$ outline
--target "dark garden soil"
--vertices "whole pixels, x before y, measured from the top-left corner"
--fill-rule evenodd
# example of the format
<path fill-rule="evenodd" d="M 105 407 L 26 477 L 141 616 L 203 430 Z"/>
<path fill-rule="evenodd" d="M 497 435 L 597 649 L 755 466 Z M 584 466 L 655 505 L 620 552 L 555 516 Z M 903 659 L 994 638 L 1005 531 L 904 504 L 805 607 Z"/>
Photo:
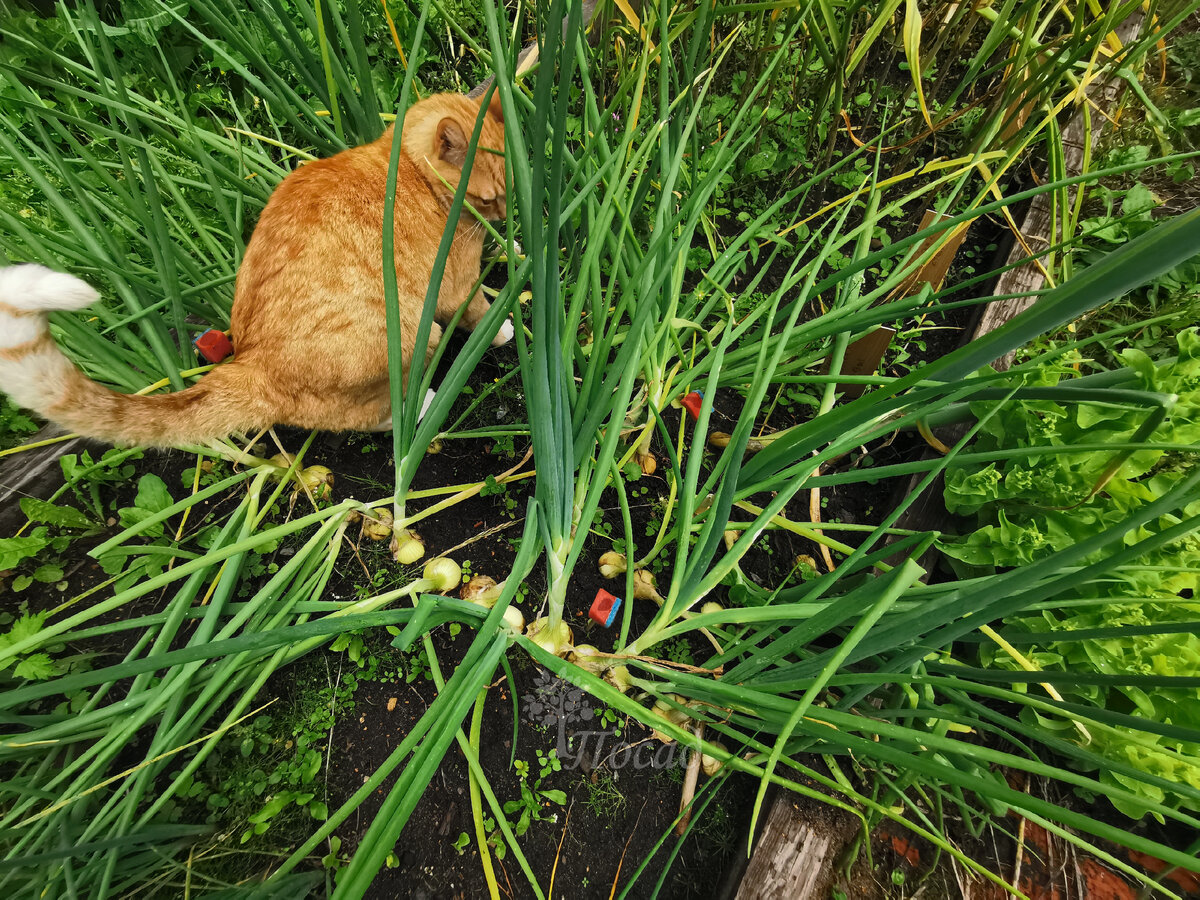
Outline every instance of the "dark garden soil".
<path fill-rule="evenodd" d="M 734 894 L 745 857 L 748 824 L 757 783 L 745 777 L 726 778 L 681 845 L 670 830 L 680 806 L 684 756 L 652 739 L 639 725 L 600 719 L 604 708 L 594 703 L 591 720 L 576 721 L 562 731 L 529 713 L 546 675 L 516 654 L 511 681 L 499 670 L 483 715 L 481 763 L 501 803 L 521 798 L 521 784 L 511 764 L 514 758 L 530 763 L 529 784 L 566 794 L 564 806 L 546 801 L 520 842 L 532 872 L 555 896 L 606 897 L 626 889 L 645 860 L 649 860 L 626 895 L 701 899 Z M 472 819 L 465 760 L 454 745 L 424 794 L 395 849 L 395 866 L 379 872 L 371 897 L 475 898 L 487 895 Z M 437 695 L 433 682 L 423 677 L 407 683 L 402 666 L 389 676 L 358 682 L 351 713 L 337 721 L 328 739 L 324 792 L 330 810 L 338 808 L 380 766 Z M 511 483 L 503 493 L 472 498 L 417 524 L 431 557 L 442 553 L 471 563 L 471 571 L 503 578 L 510 570 L 532 479 Z M 328 466 L 336 474 L 335 498 L 379 499 L 391 480 L 390 436 L 320 435 L 305 460 Z M 446 440 L 440 453 L 427 456 L 412 487 L 416 490 L 476 482 L 509 469 L 526 454 L 527 441 Z M 576 639 L 610 651 L 615 636 L 587 618 L 587 609 L 598 588 L 617 589 L 597 573 L 596 560 L 623 531 L 615 495 L 603 498 L 601 518 L 577 567 L 566 611 Z M 382 567 L 394 581 L 408 576 L 392 563 L 385 544 L 363 540 L 346 551 L 327 592 L 328 599 L 350 599 Z M 825 521 L 876 524 L 889 509 L 889 484 L 826 488 L 821 497 Z M 743 563 L 744 574 L 762 584 L 778 584 L 799 553 L 817 557 L 817 546 L 781 530 L 752 550 Z M 652 542 L 667 489 L 662 455 L 659 472 L 630 483 L 634 541 L 643 552 Z M 523 420 L 523 404 L 515 380 L 512 388 L 483 404 L 471 428 Z M 385 798 L 387 785 L 367 800 L 338 831 L 343 859 L 351 855 Z M 148 453 L 138 465 L 139 473 L 154 471 L 180 496 L 183 472 L 196 458 L 178 453 Z M 942 330 L 928 331 L 920 358 L 934 358 L 956 346 L 971 316 L 963 311 Z M 453 638 L 447 625 L 432 634 L 442 672 L 449 674 L 474 635 L 466 629 Z M 506 897 L 529 897 L 528 885 L 511 853 L 500 861 L 492 850 L 497 879 Z M 910 458 L 924 446 L 919 437 L 904 435 L 869 452 L 876 465 Z M 70 576 L 71 594 L 101 581 L 104 573 L 84 553 L 94 542 L 81 541 L 72 549 L 81 556 Z M 296 699 L 303 685 L 296 676 L 311 659 L 276 674 L 259 699 Z M 516 366 L 511 348 L 491 352 L 480 365 L 471 384 L 485 386 Z M 741 402 L 735 391 L 724 391 L 714 401 L 713 430 L 732 431 Z M 561 770 L 539 779 L 538 751 L 545 753 L 568 738 Z M 808 417 L 807 408 L 778 406 L 769 424 L 777 430 Z M 545 581 L 537 568 L 530 576 L 526 620 L 534 619 Z M 162 599 L 152 594 L 113 614 L 127 617 L 159 611 Z M 234 495 L 215 498 L 195 511 L 193 525 L 239 501 Z M 336 673 L 354 665 L 343 653 L 325 652 L 318 670 Z M 381 631 L 363 638 L 371 652 L 387 658 L 390 637 Z M 803 493 L 783 513 L 791 519 L 808 522 L 808 495 Z M 25 597 L 34 610 L 54 606 L 60 597 L 31 589 Z M 711 650 L 704 645 L 678 646 L 671 653 L 701 663 Z M 635 635 L 651 620 L 651 603 L 635 603 L 632 628 Z M 286 450 L 298 448 L 304 435 L 281 428 L 277 433 Z M 863 464 L 864 448 L 833 464 L 831 472 Z M 133 502 L 133 482 L 115 490 L 115 508 Z M 673 433 L 683 412 L 673 408 L 663 416 Z M 117 636 L 103 651 L 120 654 L 125 637 Z M 45 484 L 51 489 L 58 483 L 55 466 Z M 410 504 L 410 513 L 440 498 Z M 111 521 L 98 541 L 116 531 Z M 285 543 L 276 553 L 280 560 L 289 552 Z M 464 396 L 451 418 L 470 402 Z M 464 832 L 470 841 L 454 846 Z M 854 544 L 854 534 L 838 536 Z"/>
<path fill-rule="evenodd" d="M 620 744 L 637 744 L 649 737 L 639 729 L 626 727 L 619 738 L 610 728 L 603 743 L 592 735 L 575 769 L 569 756 L 562 771 L 542 779 L 538 789 L 564 791 L 567 804 L 542 803 L 543 821 L 535 823 L 521 839 L 522 850 L 543 888 L 552 896 L 608 897 L 614 885 L 623 890 L 644 858 L 654 856 L 629 897 L 649 897 L 675 845 L 673 835 L 655 856 L 655 845 L 670 827 L 678 809 L 682 778 L 679 753 L 657 753 L 662 769 L 621 766 L 637 749 L 613 753 Z M 417 807 L 396 849 L 397 867 L 380 871 L 369 897 L 486 897 L 487 890 L 474 837 L 465 761 L 456 747 L 450 752 Z M 418 689 L 376 682 L 361 686 L 356 696 L 358 715 L 333 729 L 329 792 L 334 801 L 347 798 L 388 754 L 424 711 L 433 693 L 428 684 Z M 712 808 L 683 846 L 661 897 L 710 897 L 728 861 L 741 844 L 751 794 L 746 783 L 727 780 Z M 531 667 L 515 667 L 515 685 L 505 681 L 491 690 L 482 726 L 481 763 L 501 801 L 520 798 L 520 784 L 510 765 L 514 752 L 513 693 L 519 710 L 528 710 L 539 673 Z M 529 761 L 536 775 L 538 750 L 544 753 L 557 743 L 556 729 L 522 715 L 516 731 L 515 757 Z M 367 800 L 339 832 L 345 849 L 352 850 L 372 820 L 386 793 L 382 790 Z M 530 896 L 528 885 L 511 854 L 501 861 L 492 852 L 498 883 L 507 896 Z M 463 645 L 460 637 L 456 647 L 438 650 L 444 665 L 450 666 Z M 464 832 L 472 838 L 459 852 L 453 843 Z M 646 742 L 647 760 L 658 744 Z"/>
<path fill-rule="evenodd" d="M 755 785 L 742 778 L 727 779 L 680 849 L 669 830 L 679 810 L 684 756 L 654 741 L 640 726 L 622 721 L 601 724 L 602 706 L 582 701 L 592 715 L 559 729 L 530 711 L 549 676 L 517 655 L 511 683 L 500 671 L 488 698 L 482 726 L 481 763 L 500 801 L 519 799 L 522 791 L 510 760 L 526 760 L 538 775 L 537 754 L 565 744 L 561 770 L 540 780 L 539 790 L 563 790 L 567 804 L 543 803 L 544 821 L 534 822 L 520 842 L 531 869 L 547 892 L 553 879 L 555 896 L 605 897 L 625 889 L 644 859 L 651 859 L 627 896 L 650 897 L 671 855 L 679 853 L 658 896 L 712 898 L 729 863 L 745 851 L 745 836 Z M 464 758 L 454 746 L 419 804 L 396 850 L 397 866 L 379 873 L 371 897 L 484 897 L 487 892 L 474 835 Z M 436 695 L 431 681 L 407 683 L 399 677 L 359 684 L 354 715 L 334 727 L 328 780 L 330 808 L 349 797 L 383 761 Z M 471 561 L 473 572 L 503 577 L 513 565 L 514 545 L 530 482 L 518 482 L 510 487 L 518 502 L 504 495 L 474 498 L 417 525 L 432 555 L 472 542 L 449 555 Z M 426 458 L 413 488 L 466 483 L 505 471 L 524 455 L 525 445 L 502 449 L 487 440 L 446 441 L 440 454 Z M 598 588 L 624 593 L 597 573 L 596 561 L 612 539 L 593 535 L 575 572 L 566 613 L 577 640 L 610 651 L 615 636 L 587 618 L 587 609 Z M 666 480 L 656 473 L 632 484 L 631 508 L 636 545 L 645 550 L 656 527 L 655 508 L 667 492 Z M 798 554 L 815 552 L 808 543 L 782 532 L 772 538 L 770 555 L 759 550 L 744 571 L 766 583 Z M 357 471 L 372 480 L 389 478 L 387 459 L 348 444 L 330 453 L 318 452 L 319 460 L 339 473 Z M 345 853 L 354 849 L 383 800 L 386 788 L 373 795 L 339 831 Z M 500 888 L 514 897 L 529 896 L 528 884 L 511 854 L 501 861 L 493 857 Z M 471 639 L 467 631 L 452 639 L 444 625 L 433 637 L 443 671 L 449 672 Z M 615 537 L 623 533 L 615 496 L 605 496 L 601 524 Z M 731 427 L 738 400 L 720 397 L 714 428 Z M 635 603 L 632 630 L 636 635 L 651 619 L 651 603 Z M 528 582 L 534 599 L 544 590 L 543 574 L 535 568 Z M 501 370 L 506 361 L 494 357 L 481 364 L 480 382 L 487 383 L 489 365 Z M 834 498 L 829 507 L 832 515 L 850 516 L 846 501 Z M 453 844 L 464 831 L 471 840 L 461 852 Z M 678 426 L 678 410 L 666 414 L 669 429 Z M 705 647 L 689 648 L 698 663 L 706 656 Z M 375 548 L 366 547 L 363 556 L 370 569 Z M 360 575 L 351 561 L 346 586 Z M 807 521 L 798 501 L 792 514 Z M 527 606 L 527 621 L 539 613 Z"/>

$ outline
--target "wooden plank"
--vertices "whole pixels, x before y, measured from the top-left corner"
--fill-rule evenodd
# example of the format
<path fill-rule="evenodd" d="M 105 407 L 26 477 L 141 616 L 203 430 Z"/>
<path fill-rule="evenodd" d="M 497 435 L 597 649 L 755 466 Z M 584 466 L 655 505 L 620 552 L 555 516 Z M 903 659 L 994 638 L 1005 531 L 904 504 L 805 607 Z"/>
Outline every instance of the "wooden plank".
<path fill-rule="evenodd" d="M 63 483 L 63 479 L 59 458 L 65 454 L 78 452 L 86 445 L 82 437 L 61 443 L 45 446 L 0 458 L 0 538 L 9 536 L 26 521 L 19 505 L 20 499 L 27 497 L 46 498 Z M 62 429 L 49 424 L 27 440 L 28 444 L 51 439 L 65 433 Z"/>
<path fill-rule="evenodd" d="M 1011 266 L 1028 256 L 1040 253 L 1050 246 L 1051 224 L 1051 194 L 1047 193 L 1035 197 L 1020 228 L 1020 239 L 1015 241 L 1006 263 Z M 1045 283 L 1045 272 L 1035 260 L 1005 272 L 999 279 L 994 290 L 995 295 L 1030 294 L 1041 290 Z M 993 301 L 984 309 L 972 337 L 976 338 L 995 330 L 1029 308 L 1036 299 L 1034 295 Z M 1065 173 L 1069 176 L 1081 174 L 1085 147 L 1088 143 L 1086 122 L 1081 110 L 1074 115 L 1062 135 Z M 1087 102 L 1106 112 L 1116 104 L 1125 83 L 1116 76 L 1095 82 L 1087 91 Z M 1136 13 L 1125 20 L 1115 32 L 1123 45 L 1137 39 L 1142 23 L 1142 13 Z M 1103 117 L 1097 114 L 1094 118 L 1089 147 L 1094 150 L 1103 132 Z M 1016 352 L 1011 352 L 991 363 L 997 370 L 1004 371 L 1011 367 Z M 1068 189 L 1069 203 L 1073 203 L 1077 187 Z"/>
<path fill-rule="evenodd" d="M 839 375 L 858 376 L 874 375 L 878 370 L 884 354 L 896 332 L 892 327 L 881 326 L 847 345 Z M 846 384 L 838 383 L 835 390 L 842 395 L 843 400 L 854 399 L 862 394 L 866 386 L 858 383 Z M 822 374 L 828 374 L 830 362 L 826 359 L 821 370 Z"/>
<path fill-rule="evenodd" d="M 937 242 L 945 241 L 934 254 L 905 278 L 892 292 L 890 297 L 906 297 L 917 293 L 926 283 L 935 291 L 939 290 L 958 250 L 965 239 L 970 227 L 971 222 L 963 222 L 951 229 L 948 238 L 943 230 L 924 239 L 915 254 L 915 258 L 919 258 Z M 922 231 L 941 221 L 952 217 L 927 208 L 916 231 Z"/>
<path fill-rule="evenodd" d="M 950 234 L 938 233 L 924 239 L 915 254 L 915 258 L 919 258 L 939 241 L 945 240 L 931 257 L 909 274 L 889 295 L 889 299 L 913 295 L 927 285 L 936 291 L 940 288 L 957 252 L 967 235 L 970 223 L 962 223 L 951 230 Z M 895 328 L 880 326 L 852 343 L 846 349 L 839 374 L 855 376 L 873 375 L 878 371 L 882 358 L 896 333 Z M 857 399 L 864 392 L 866 385 L 838 383 L 835 390 L 845 400 Z M 921 231 L 948 217 L 927 208 L 917 229 Z M 828 374 L 829 362 L 827 357 L 821 368 L 821 374 Z"/>
<path fill-rule="evenodd" d="M 842 851 L 853 830 L 831 829 L 802 810 L 794 795 L 781 791 L 773 804 L 737 893 L 736 900 L 824 900 L 834 876 L 834 861 Z"/>

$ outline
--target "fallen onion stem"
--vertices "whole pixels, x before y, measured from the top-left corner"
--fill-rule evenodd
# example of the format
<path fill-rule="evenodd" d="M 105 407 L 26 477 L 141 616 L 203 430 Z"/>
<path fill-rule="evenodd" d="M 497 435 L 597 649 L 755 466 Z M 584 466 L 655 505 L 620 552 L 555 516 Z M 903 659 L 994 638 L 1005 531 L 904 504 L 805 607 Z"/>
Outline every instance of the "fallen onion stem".
<path fill-rule="evenodd" d="M 810 491 L 809 504 L 810 520 L 815 525 L 819 525 L 821 521 L 820 506 L 820 487 L 813 487 Z M 834 571 L 834 564 L 828 547 L 825 543 L 817 541 L 820 552 L 829 572 Z M 813 470 L 811 477 L 817 477 L 820 473 L 820 465 Z M 814 530 L 815 535 L 824 538 L 823 532 L 819 528 Z"/>
<path fill-rule="evenodd" d="M 406 495 L 406 499 L 413 500 L 446 495 L 470 489 L 479 485 L 479 482 L 471 482 L 409 491 Z M 495 479 L 499 483 L 508 483 L 536 476 L 536 469 L 507 476 L 502 474 Z"/>
<path fill-rule="evenodd" d="M 691 750 L 687 769 L 685 775 L 681 797 L 679 818 L 675 827 L 675 833 L 681 837 L 685 835 L 691 816 L 691 807 L 694 797 L 702 760 L 702 751 L 699 746 Z M 699 722 L 693 732 L 698 740 L 703 740 L 704 722 Z"/>
<path fill-rule="evenodd" d="M 1041 670 L 1035 663 L 999 634 L 989 625 L 984 624 L 979 626 L 979 630 L 994 642 L 1025 671 L 1036 672 Z M 1085 726 L 1076 719 L 1071 718 L 1072 723 L 1079 733 L 1085 746 L 1091 743 L 1092 736 Z M 1054 700 L 1060 703 L 1066 702 L 1063 697 L 1053 684 L 1043 682 L 1039 683 Z"/>
<path fill-rule="evenodd" d="M 772 526 L 786 530 L 819 544 L 827 544 L 831 549 L 848 555 L 853 552 L 855 548 L 828 536 L 820 529 L 816 529 L 807 523 L 799 523 L 789 519 L 780 514 L 775 514 L 768 523 L 768 527 Z M 765 510 L 747 501 L 736 501 L 733 505 L 737 508 L 755 515 L 760 514 Z M 744 528 L 746 524 L 737 522 L 729 522 L 728 527 L 732 529 Z M 875 567 L 887 572 L 890 567 L 878 562 Z"/>
<path fill-rule="evenodd" d="M 469 486 L 455 494 L 418 512 L 404 520 L 404 525 L 409 526 L 454 505 L 477 495 L 485 487 L 486 481 L 480 481 Z M 527 477 L 536 473 L 523 473 L 519 476 L 515 474 L 531 459 L 533 451 L 531 446 L 522 459 L 514 466 L 495 478 L 496 483 L 503 483 L 515 477 Z M 406 499 L 412 498 L 409 494 Z"/>
<path fill-rule="evenodd" d="M 506 529 L 523 522 L 525 517 L 521 517 L 516 519 L 506 521 L 477 533 L 471 537 L 444 551 L 441 555 L 448 556 L 479 541 L 484 540 Z"/>
<path fill-rule="evenodd" d="M 724 673 L 723 665 L 715 668 L 708 668 L 642 655 L 634 655 L 615 652 L 611 653 L 598 650 L 593 648 L 591 652 L 593 656 L 621 660 L 632 660 L 656 665 L 691 673 L 719 676 Z"/>
<path fill-rule="evenodd" d="M 918 419 L 917 424 L 917 428 L 918 432 L 928 445 L 942 455 L 946 455 L 951 452 L 951 448 L 949 447 L 933 434 L 927 423 L 924 419 Z"/>

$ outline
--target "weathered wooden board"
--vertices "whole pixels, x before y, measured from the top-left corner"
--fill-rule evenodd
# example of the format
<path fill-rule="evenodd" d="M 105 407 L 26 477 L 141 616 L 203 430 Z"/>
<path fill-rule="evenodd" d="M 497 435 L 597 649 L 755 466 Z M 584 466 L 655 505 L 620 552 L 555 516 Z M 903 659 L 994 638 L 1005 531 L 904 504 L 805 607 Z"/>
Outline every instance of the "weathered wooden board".
<path fill-rule="evenodd" d="M 802 900 L 821 896 L 820 891 L 827 891 L 832 880 L 833 864 L 849 836 L 814 824 L 787 792 L 781 792 L 773 803 L 752 858 L 746 870 L 736 895 L 736 900 Z"/>
<path fill-rule="evenodd" d="M 1006 264 L 1013 265 L 1028 256 L 1039 254 L 1050 246 L 1051 224 L 1051 194 L 1047 193 L 1035 197 L 1020 228 L 1021 240 L 1015 241 Z M 1019 294 L 1032 294 L 1043 289 L 1046 275 L 1036 261 L 1031 261 L 1005 272 L 999 279 L 993 293 L 1000 297 Z M 1000 327 L 1027 309 L 1035 300 L 1036 296 L 1016 296 L 994 301 L 985 308 L 974 331 L 973 338 L 982 336 Z M 1082 112 L 1077 112 L 1072 118 L 1062 135 L 1065 171 L 1068 176 L 1081 174 L 1085 148 L 1088 144 L 1087 121 Z M 1125 84 L 1121 79 L 1113 77 L 1096 82 L 1087 92 L 1089 104 L 1104 111 L 1114 107 Z M 1140 31 L 1142 18 L 1141 13 L 1129 16 L 1115 32 L 1123 45 L 1136 38 Z M 1103 131 L 1104 116 L 1093 112 L 1089 149 L 1094 149 Z M 1009 353 L 992 363 L 997 370 L 1006 370 L 1011 367 L 1015 353 Z M 1073 204 L 1075 187 L 1068 191 L 1069 201 Z"/>
<path fill-rule="evenodd" d="M 19 505 L 20 500 L 25 497 L 44 499 L 62 484 L 63 480 L 59 459 L 65 454 L 78 452 L 86 445 L 81 437 L 71 440 L 0 458 L 0 536 L 8 537 L 26 521 Z M 65 433 L 55 426 L 48 426 L 29 438 L 30 443 L 51 439 Z"/>
<path fill-rule="evenodd" d="M 944 241 L 932 256 L 919 266 L 892 292 L 891 297 L 910 297 L 927 284 L 934 290 L 939 290 L 958 250 L 968 234 L 971 222 L 964 222 L 954 227 L 947 238 L 943 231 L 925 238 L 919 246 L 915 256 L 919 258 L 939 241 Z M 938 222 L 951 217 L 927 208 L 917 230 L 922 231 Z"/>
<path fill-rule="evenodd" d="M 896 332 L 892 327 L 880 326 L 847 346 L 840 370 L 840 375 L 857 376 L 865 376 L 874 375 L 878 370 L 884 354 Z M 844 400 L 858 398 L 863 392 L 865 385 L 857 383 L 848 384 L 838 383 L 836 390 Z M 829 363 L 827 359 L 821 371 L 827 375 Z"/>

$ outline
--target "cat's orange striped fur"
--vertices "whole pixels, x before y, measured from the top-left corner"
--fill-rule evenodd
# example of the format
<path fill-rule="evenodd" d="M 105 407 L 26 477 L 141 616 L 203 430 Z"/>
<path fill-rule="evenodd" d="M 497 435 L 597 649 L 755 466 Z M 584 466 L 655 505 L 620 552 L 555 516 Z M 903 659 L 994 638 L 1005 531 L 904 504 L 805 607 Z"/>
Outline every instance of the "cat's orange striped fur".
<path fill-rule="evenodd" d="M 79 279 L 30 264 L 0 269 L 0 387 L 20 404 L 82 435 L 124 445 L 179 446 L 283 424 L 326 430 L 365 430 L 391 427 L 382 272 L 382 233 L 387 170 L 393 129 L 376 141 L 302 166 L 279 183 L 259 219 L 237 277 L 231 327 L 235 356 L 182 392 L 144 397 L 116 393 L 89 379 L 63 356 L 49 336 L 44 315 L 47 310 L 82 308 L 97 299 L 96 291 Z M 395 252 L 406 376 L 433 264 L 479 109 L 478 102 L 459 95 L 434 95 L 411 106 L 405 118 L 396 187 Z M 504 130 L 498 101 L 494 101 L 484 121 L 467 188 L 467 200 L 486 218 L 503 218 L 505 210 Z M 480 271 L 484 230 L 467 212 L 460 218 L 441 282 L 436 319 L 446 321 L 465 300 Z M 478 290 L 461 318 L 461 326 L 473 329 L 490 305 Z M 493 344 L 510 339 L 512 325 L 506 320 Z M 442 333 L 435 322 L 428 354 Z"/>

